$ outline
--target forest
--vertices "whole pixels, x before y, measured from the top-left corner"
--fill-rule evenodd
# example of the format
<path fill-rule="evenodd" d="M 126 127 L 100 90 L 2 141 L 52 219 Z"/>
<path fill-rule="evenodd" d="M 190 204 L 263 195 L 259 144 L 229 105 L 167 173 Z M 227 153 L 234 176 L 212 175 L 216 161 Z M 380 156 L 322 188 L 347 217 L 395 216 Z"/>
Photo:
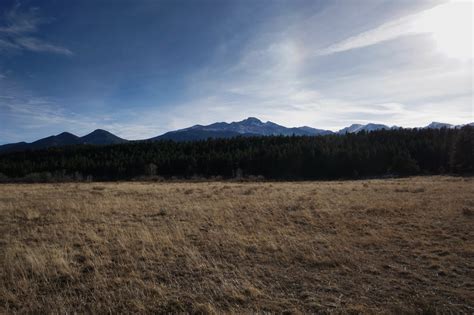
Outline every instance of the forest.
<path fill-rule="evenodd" d="M 418 175 L 453 174 L 469 175 L 473 173 L 474 129 L 471 125 L 458 129 L 409 129 L 383 130 L 353 134 L 316 136 L 291 136 L 239 137 L 228 139 L 213 139 L 185 142 L 163 141 L 149 142 L 139 141 L 122 144 L 101 146 L 91 145 L 78 145 L 52 148 L 40 150 L 0 154 L 0 181 L 9 182 L 39 182 L 96 180 L 101 181 L 144 179 L 223 179 L 238 178 L 281 180 L 350 179 L 377 177 Z"/>

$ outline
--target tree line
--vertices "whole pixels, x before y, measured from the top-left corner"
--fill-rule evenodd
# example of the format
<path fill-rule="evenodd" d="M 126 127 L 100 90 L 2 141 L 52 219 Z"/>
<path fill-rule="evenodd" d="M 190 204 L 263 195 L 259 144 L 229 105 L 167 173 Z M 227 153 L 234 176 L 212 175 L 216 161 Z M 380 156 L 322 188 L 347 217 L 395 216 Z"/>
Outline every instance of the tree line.
<path fill-rule="evenodd" d="M 139 178 L 224 178 L 255 177 L 278 180 L 336 179 L 454 173 L 459 174 L 472 174 L 474 169 L 474 127 L 467 126 L 460 129 L 409 129 L 383 130 L 353 134 L 316 136 L 284 136 L 240 137 L 228 139 L 213 139 L 189 142 L 160 141 L 154 142 L 133 142 L 107 146 L 80 145 L 57 147 L 42 150 L 7 153 L 0 155 L 0 180 L 7 181 L 117 180 L 127 180 Z"/>

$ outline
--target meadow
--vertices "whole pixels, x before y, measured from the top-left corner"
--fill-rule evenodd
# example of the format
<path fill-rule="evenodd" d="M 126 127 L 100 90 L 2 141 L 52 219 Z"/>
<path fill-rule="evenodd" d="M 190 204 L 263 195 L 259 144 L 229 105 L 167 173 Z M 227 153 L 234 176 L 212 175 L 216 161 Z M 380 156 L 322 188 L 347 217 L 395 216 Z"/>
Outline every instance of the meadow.
<path fill-rule="evenodd" d="M 205 313 L 359 313 L 370 314 L 429 313 L 474 313 L 474 178 L 436 176 L 395 179 L 313 182 L 145 182 L 30 184 L 0 184 L 0 313 Z"/>

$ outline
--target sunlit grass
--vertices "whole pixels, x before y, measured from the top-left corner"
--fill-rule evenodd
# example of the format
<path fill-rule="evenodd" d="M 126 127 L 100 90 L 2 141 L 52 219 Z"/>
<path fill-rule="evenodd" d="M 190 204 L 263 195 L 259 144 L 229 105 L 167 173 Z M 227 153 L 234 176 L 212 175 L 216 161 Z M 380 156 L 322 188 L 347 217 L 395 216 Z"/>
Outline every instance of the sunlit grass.
<path fill-rule="evenodd" d="M 389 313 L 435 311 L 471 312 L 473 307 L 474 251 L 474 187 L 472 179 L 444 177 L 423 177 L 410 179 L 327 182 L 261 183 L 204 182 L 200 183 L 105 183 L 0 185 L 0 313 L 29 312 L 33 313 L 186 312 L 219 313 L 226 312 L 340 312 Z"/>

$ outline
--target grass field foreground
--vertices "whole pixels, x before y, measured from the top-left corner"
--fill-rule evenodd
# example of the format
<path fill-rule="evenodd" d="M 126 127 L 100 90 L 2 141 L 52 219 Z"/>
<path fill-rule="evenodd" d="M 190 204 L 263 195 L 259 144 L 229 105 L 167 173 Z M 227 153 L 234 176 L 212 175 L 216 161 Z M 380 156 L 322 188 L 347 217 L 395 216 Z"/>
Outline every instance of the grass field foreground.
<path fill-rule="evenodd" d="M 474 180 L 470 178 L 438 177 L 414 177 L 416 178 L 354 181 L 241 183 L 233 182 L 166 183 L 135 182 L 46 184 L 0 184 L 0 313 L 110 313 L 125 312 L 148 313 L 244 313 L 248 312 L 333 313 L 369 313 L 474 312 Z"/>

